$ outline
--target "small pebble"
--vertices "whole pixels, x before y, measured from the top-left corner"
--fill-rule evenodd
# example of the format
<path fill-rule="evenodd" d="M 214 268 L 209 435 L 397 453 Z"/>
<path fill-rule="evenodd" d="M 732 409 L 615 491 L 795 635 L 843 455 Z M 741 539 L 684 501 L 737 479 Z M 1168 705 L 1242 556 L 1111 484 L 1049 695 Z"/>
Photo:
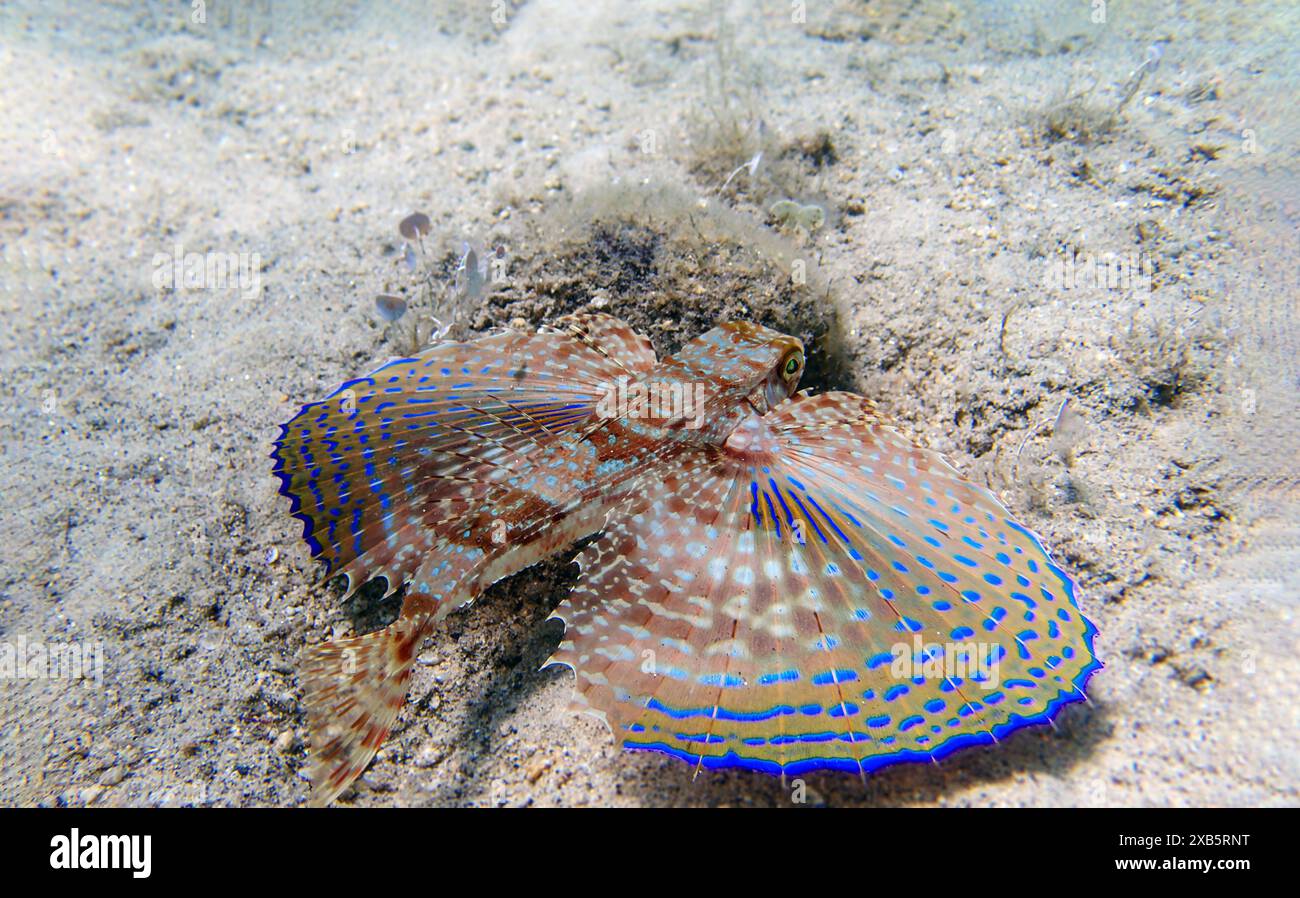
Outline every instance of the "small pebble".
<path fill-rule="evenodd" d="M 530 784 L 534 784 L 552 767 L 552 761 L 548 758 L 543 758 L 535 760 L 529 764 L 525 772 L 525 776 Z"/>
<path fill-rule="evenodd" d="M 435 744 L 428 744 L 420 748 L 417 752 L 413 760 L 415 766 L 421 768 L 430 768 L 435 766 L 441 761 L 444 756 L 444 752 L 443 747 Z"/>

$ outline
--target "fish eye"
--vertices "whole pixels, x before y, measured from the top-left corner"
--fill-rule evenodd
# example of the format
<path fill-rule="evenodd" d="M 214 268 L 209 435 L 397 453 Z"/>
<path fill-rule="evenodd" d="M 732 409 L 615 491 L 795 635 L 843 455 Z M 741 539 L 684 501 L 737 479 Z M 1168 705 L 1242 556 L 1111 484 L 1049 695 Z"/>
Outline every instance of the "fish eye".
<path fill-rule="evenodd" d="M 786 377 L 790 378 L 794 376 L 799 372 L 801 365 L 801 358 L 800 354 L 796 352 L 789 357 L 784 366 L 783 370 Z"/>

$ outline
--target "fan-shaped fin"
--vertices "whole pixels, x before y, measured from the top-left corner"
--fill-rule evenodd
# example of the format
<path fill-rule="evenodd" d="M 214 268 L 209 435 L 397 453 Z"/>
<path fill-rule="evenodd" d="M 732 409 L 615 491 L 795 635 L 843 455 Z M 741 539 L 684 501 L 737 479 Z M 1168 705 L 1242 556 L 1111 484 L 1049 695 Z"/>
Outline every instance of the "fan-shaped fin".
<path fill-rule="evenodd" d="M 282 494 L 292 499 L 291 513 L 304 522 L 304 537 L 331 574 L 348 573 L 351 587 L 382 574 L 394 588 L 411 575 L 435 537 L 427 531 L 437 522 L 494 513 L 509 502 L 510 479 L 538 446 L 586 422 L 611 380 L 626 373 L 626 361 L 615 361 L 604 347 L 630 348 L 637 363 L 644 361 L 643 338 L 607 316 L 585 316 L 573 326 L 582 328 L 582 337 L 568 331 L 530 335 L 508 332 L 465 343 L 440 343 L 411 358 L 394 359 L 367 376 L 345 383 L 324 400 L 308 404 L 284 427 L 272 455 Z"/>
<path fill-rule="evenodd" d="M 1048 721 L 1064 703 L 1082 699 L 1087 678 L 1099 666 L 1091 648 L 1095 630 L 1079 611 L 1072 583 L 1041 546 L 988 492 L 961 478 L 938 454 L 917 447 L 880 421 L 867 401 L 847 393 L 793 398 L 752 426 L 759 452 L 683 452 L 641 480 L 633 513 L 613 515 L 607 534 L 583 552 L 583 576 L 556 614 L 567 622 L 566 637 L 552 660 L 575 668 L 579 705 L 604 717 L 628 748 L 659 750 L 708 767 L 742 766 L 779 774 L 826 768 L 866 771 L 900 761 L 937 759 L 964 745 L 992 741 L 1025 725 Z"/>

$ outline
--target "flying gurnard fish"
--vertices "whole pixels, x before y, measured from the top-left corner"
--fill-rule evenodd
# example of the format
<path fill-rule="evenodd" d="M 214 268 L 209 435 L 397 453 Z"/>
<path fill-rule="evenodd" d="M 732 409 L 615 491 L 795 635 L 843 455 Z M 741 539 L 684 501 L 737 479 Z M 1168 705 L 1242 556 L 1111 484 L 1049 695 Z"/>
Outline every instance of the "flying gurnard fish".
<path fill-rule="evenodd" d="M 348 593 L 381 576 L 391 593 L 406 586 L 400 616 L 387 629 L 307 649 L 303 674 L 310 729 L 314 803 L 328 803 L 360 775 L 386 738 L 406 695 L 414 658 L 439 621 L 500 580 L 596 533 L 577 558 L 581 578 L 554 614 L 567 628 L 552 662 L 575 670 L 574 708 L 601 717 L 624 747 L 662 752 L 706 768 L 743 767 L 780 775 L 832 769 L 865 773 L 896 762 L 936 760 L 963 746 L 991 742 L 1025 725 L 1047 722 L 1068 702 L 1080 700 L 1095 668 L 1094 627 L 1080 612 L 1071 580 L 989 491 L 962 478 L 940 455 L 916 445 L 882 420 L 870 401 L 856 394 L 795 392 L 805 363 L 801 341 L 748 322 L 722 324 L 660 362 L 646 339 L 609 315 L 578 315 L 536 334 L 509 332 L 429 348 L 344 384 L 326 399 L 306 405 L 281 431 L 273 466 L 315 557 L 348 579 Z M 683 415 L 678 397 L 702 397 L 703 407 Z"/>

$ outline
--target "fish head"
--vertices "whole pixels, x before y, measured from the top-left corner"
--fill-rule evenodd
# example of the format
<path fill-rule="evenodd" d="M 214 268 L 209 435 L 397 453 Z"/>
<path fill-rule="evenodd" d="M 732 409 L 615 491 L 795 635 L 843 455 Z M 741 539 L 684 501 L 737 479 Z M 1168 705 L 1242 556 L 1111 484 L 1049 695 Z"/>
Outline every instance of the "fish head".
<path fill-rule="evenodd" d="M 646 382 L 669 383 L 681 387 L 684 395 L 699 397 L 682 427 L 694 441 L 721 444 L 745 416 L 756 414 L 763 415 L 795 393 L 804 365 L 803 343 L 798 339 L 751 322 L 735 321 L 720 325 L 692 340 L 645 378 Z"/>
<path fill-rule="evenodd" d="M 696 378 L 711 386 L 710 391 L 720 398 L 746 398 L 758 391 L 768 402 L 779 402 L 794 392 L 803 368 L 803 343 L 796 338 L 749 321 L 733 321 L 716 327 L 688 343 L 674 358 L 680 371 L 679 376 Z"/>
<path fill-rule="evenodd" d="M 731 340 L 732 351 L 747 359 L 749 363 L 732 367 L 735 380 L 731 394 L 743 396 L 758 414 L 765 414 L 796 392 L 805 364 L 803 344 L 799 339 L 751 322 L 737 321 L 724 324 L 715 329 Z"/>

